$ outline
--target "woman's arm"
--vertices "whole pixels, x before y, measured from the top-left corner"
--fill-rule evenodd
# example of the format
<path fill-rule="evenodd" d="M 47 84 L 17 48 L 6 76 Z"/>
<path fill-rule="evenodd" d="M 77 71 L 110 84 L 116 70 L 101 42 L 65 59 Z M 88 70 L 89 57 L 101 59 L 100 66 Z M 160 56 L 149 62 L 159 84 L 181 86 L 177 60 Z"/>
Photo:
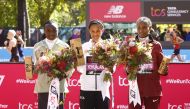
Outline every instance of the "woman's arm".
<path fill-rule="evenodd" d="M 6 47 L 9 52 L 11 53 L 12 48 L 16 46 L 16 40 L 13 40 L 13 39 L 9 41 L 9 45 Z"/>
<path fill-rule="evenodd" d="M 179 44 L 180 44 L 184 42 L 184 40 L 182 38 L 178 37 L 177 38 Z"/>

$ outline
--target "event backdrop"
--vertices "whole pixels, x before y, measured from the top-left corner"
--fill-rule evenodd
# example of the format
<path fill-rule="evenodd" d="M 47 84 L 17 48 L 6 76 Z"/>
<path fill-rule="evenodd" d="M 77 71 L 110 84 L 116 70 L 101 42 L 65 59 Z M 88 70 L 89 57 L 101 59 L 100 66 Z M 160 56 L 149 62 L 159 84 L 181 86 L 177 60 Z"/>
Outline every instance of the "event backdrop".
<path fill-rule="evenodd" d="M 37 109 L 37 95 L 33 93 L 34 85 L 36 81 L 35 80 L 26 80 L 25 75 L 24 63 L 17 64 L 5 63 L 0 63 L 0 109 Z M 190 109 L 190 98 L 189 94 L 190 90 L 190 71 L 187 69 L 190 67 L 190 63 L 185 63 L 181 64 L 177 63 L 171 63 L 173 64 L 169 64 L 169 75 L 167 76 L 162 76 L 163 94 L 163 96 L 161 102 L 161 109 Z M 114 98 L 114 105 L 113 109 L 128 109 L 128 81 L 127 81 L 123 66 L 118 66 L 120 67 L 117 67 L 116 71 L 113 75 L 114 85 L 113 83 L 114 89 L 112 92 L 115 94 L 110 97 Z M 65 103 L 65 109 L 79 109 L 79 96 L 80 84 L 78 80 L 80 76 L 80 73 L 76 71 L 70 79 L 68 80 L 70 93 L 67 95 Z M 110 90 L 112 89 L 111 87 Z"/>
<path fill-rule="evenodd" d="M 155 23 L 185 23 L 189 23 L 190 11 L 189 13 L 190 8 L 188 4 L 189 4 L 189 1 L 185 0 L 173 1 L 149 1 L 151 0 L 142 2 L 144 5 L 144 11 L 143 15 L 148 17 Z"/>
<path fill-rule="evenodd" d="M 89 19 L 98 19 L 104 22 L 134 22 L 141 16 L 140 7 L 141 3 L 139 2 L 104 2 L 90 1 L 88 7 L 90 7 L 88 12 L 89 16 Z"/>

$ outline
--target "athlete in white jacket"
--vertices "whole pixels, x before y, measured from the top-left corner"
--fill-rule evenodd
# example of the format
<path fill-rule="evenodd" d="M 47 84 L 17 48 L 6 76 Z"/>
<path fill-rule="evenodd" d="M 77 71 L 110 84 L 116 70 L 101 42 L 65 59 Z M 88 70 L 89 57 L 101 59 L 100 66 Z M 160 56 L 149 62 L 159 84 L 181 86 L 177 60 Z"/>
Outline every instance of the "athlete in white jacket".
<path fill-rule="evenodd" d="M 103 79 L 105 73 L 112 73 L 103 69 L 105 68 L 101 65 L 97 65 L 97 63 L 92 62 L 90 54 L 90 50 L 91 51 L 93 46 L 98 42 L 102 41 L 101 36 L 104 30 L 104 27 L 101 21 L 97 20 L 91 20 L 88 27 L 91 37 L 90 41 L 83 44 L 82 46 L 86 64 L 78 67 L 78 71 L 82 73 L 80 79 L 81 86 L 80 95 L 80 109 L 109 109 L 110 99 L 109 86 L 110 88 L 110 82 L 104 82 Z"/>

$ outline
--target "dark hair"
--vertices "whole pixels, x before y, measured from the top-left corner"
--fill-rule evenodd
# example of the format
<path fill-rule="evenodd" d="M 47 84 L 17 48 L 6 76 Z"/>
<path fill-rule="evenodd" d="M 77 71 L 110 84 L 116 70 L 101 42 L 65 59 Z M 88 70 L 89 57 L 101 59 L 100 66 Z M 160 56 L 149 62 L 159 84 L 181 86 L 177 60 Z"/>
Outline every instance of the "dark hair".
<path fill-rule="evenodd" d="M 177 30 L 173 31 L 178 35 L 176 36 L 181 36 L 181 32 Z"/>
<path fill-rule="evenodd" d="M 175 32 L 177 36 L 181 36 L 181 35 L 180 31 L 179 31 L 175 29 L 176 30 L 172 30 L 174 31 L 170 33 L 172 34 L 169 35 L 173 36 L 173 33 L 174 32 Z"/>
<path fill-rule="evenodd" d="M 56 22 L 52 20 L 48 20 L 44 25 L 44 29 L 47 24 L 54 25 L 55 28 L 58 29 L 58 26 Z"/>
<path fill-rule="evenodd" d="M 57 37 L 58 35 L 58 26 L 56 22 L 52 20 L 48 20 L 44 25 L 44 30 L 48 24 L 49 25 L 55 28 L 57 33 Z M 45 30 L 44 32 L 44 36 L 43 34 L 42 39 L 45 39 L 46 37 Z"/>
<path fill-rule="evenodd" d="M 101 26 L 102 28 L 103 29 L 104 29 L 104 25 L 103 25 L 102 21 L 95 19 L 96 20 L 91 20 L 89 23 L 88 29 L 90 29 L 91 26 L 97 24 Z"/>

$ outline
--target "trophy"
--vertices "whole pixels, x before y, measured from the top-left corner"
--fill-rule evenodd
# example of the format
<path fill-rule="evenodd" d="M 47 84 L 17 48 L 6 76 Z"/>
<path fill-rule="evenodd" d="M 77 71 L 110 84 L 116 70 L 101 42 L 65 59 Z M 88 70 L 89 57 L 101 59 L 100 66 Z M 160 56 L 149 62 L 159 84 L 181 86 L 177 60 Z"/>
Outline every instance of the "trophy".
<path fill-rule="evenodd" d="M 170 59 L 166 57 L 163 57 L 162 61 L 158 70 L 158 72 L 159 74 L 164 76 L 168 74 L 168 64 L 170 61 Z"/>
<path fill-rule="evenodd" d="M 77 66 L 84 65 L 85 63 L 83 52 L 82 47 L 81 38 L 77 38 L 70 40 L 71 49 L 72 48 L 73 48 L 77 56 Z"/>
<path fill-rule="evenodd" d="M 32 71 L 33 73 L 32 68 L 32 57 L 30 56 L 26 56 L 24 59 L 25 65 L 25 69 L 26 79 L 32 79 L 33 77 Z"/>

